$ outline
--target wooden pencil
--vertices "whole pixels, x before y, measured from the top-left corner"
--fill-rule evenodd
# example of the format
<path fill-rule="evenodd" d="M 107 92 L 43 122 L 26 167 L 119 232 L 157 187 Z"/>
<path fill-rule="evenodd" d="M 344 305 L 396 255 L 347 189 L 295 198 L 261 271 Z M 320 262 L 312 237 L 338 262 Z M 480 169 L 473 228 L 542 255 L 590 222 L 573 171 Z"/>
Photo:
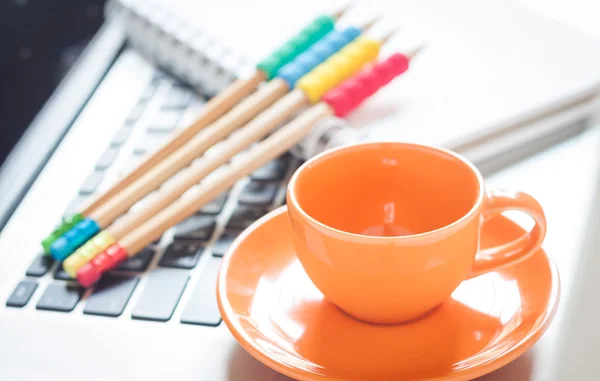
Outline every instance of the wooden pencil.
<path fill-rule="evenodd" d="M 184 168 L 215 144 L 248 122 L 271 105 L 275 103 L 267 115 L 252 121 L 251 125 L 264 134 L 269 132 L 304 106 L 317 101 L 323 93 L 356 72 L 365 64 L 376 59 L 381 43 L 367 38 L 363 38 L 355 41 L 320 65 L 321 71 L 328 74 L 331 70 L 336 70 L 336 75 L 327 77 L 308 74 L 306 82 L 310 82 L 309 86 L 296 88 L 276 103 L 275 102 L 289 91 L 289 84 L 282 78 L 275 78 L 218 120 L 193 137 L 177 151 L 159 162 L 145 174 L 104 204 L 100 205 L 90 216 L 102 228 L 106 227 L 134 204 Z M 353 57 L 354 61 L 353 65 L 333 67 L 336 62 L 346 60 L 349 55 L 359 50 L 362 55 Z M 312 86 L 317 80 L 321 86 Z"/>
<path fill-rule="evenodd" d="M 115 244 L 78 270 L 77 278 L 85 287 L 96 281 L 103 271 L 113 267 L 119 262 L 134 255 L 151 242 L 159 237 L 169 228 L 179 223 L 192 215 L 199 209 L 228 189 L 238 180 L 254 171 L 280 155 L 301 141 L 318 121 L 331 115 L 344 116 L 383 86 L 408 69 L 410 56 L 395 54 L 386 60 L 365 70 L 355 77 L 329 92 L 323 97 L 324 101 L 318 103 L 259 143 L 255 144 L 237 160 L 230 160 L 238 147 L 247 147 L 256 142 L 257 138 L 253 131 L 244 129 L 231 136 L 223 142 L 219 153 L 213 156 L 214 160 L 210 165 L 206 160 L 204 166 L 190 167 L 189 172 L 203 173 L 219 163 L 228 162 L 202 181 L 198 186 L 189 190 L 185 197 L 180 197 L 165 207 L 159 203 L 149 206 L 147 218 L 125 235 Z M 177 192 L 178 185 L 165 188 L 165 197 L 169 197 L 166 193 Z"/>
<path fill-rule="evenodd" d="M 249 174 L 290 149 L 302 139 L 318 121 L 328 116 L 333 115 L 333 111 L 329 105 L 323 102 L 312 107 L 285 126 L 248 151 L 242 159 L 233 161 L 204 181 L 196 188 L 191 190 L 184 198 L 180 198 L 162 210 L 155 210 L 155 215 L 137 228 L 122 238 L 119 243 L 122 247 L 126 248 L 127 252 L 136 253 L 162 234 L 170 227 L 184 220 L 232 186 L 239 179 Z M 248 140 L 245 145 L 253 144 L 255 140 Z"/>
<path fill-rule="evenodd" d="M 269 105 L 290 87 L 289 77 L 281 77 L 271 81 L 230 111 L 224 116 L 195 136 L 190 141 L 116 196 L 98 208 L 88 219 L 81 223 L 85 238 L 75 246 L 70 244 L 68 239 L 62 239 L 52 244 L 52 255 L 59 260 L 65 260 L 65 270 L 70 273 L 74 272 L 91 258 L 120 237 L 107 230 L 97 234 L 98 230 L 104 229 L 134 204 L 192 162 L 197 157 Z M 304 106 L 318 101 L 321 95 L 341 81 L 355 73 L 367 63 L 376 59 L 382 44 L 392 35 L 388 34 L 380 42 L 364 36 L 355 39 L 338 52 L 330 51 L 333 55 L 297 81 L 297 88 L 288 94 L 274 106 L 275 111 L 271 112 L 269 117 L 258 118 L 259 128 L 267 132 L 273 129 L 280 123 Z M 302 64 L 295 72 L 308 71 L 311 67 L 306 67 L 306 60 L 298 59 Z M 96 231 L 88 230 L 89 221 L 93 221 Z M 94 239 L 79 248 L 82 244 L 94 235 Z M 332 40 L 339 45 L 339 37 Z M 318 52 L 327 51 L 323 49 L 314 49 Z M 317 58 L 324 56 L 321 52 Z M 311 62 L 319 62 L 318 58 Z M 74 250 L 78 251 L 71 256 Z"/>
<path fill-rule="evenodd" d="M 269 56 L 257 64 L 256 72 L 248 78 L 237 80 L 222 92 L 207 102 L 196 121 L 186 128 L 176 133 L 164 144 L 144 160 L 135 168 L 105 191 L 90 200 L 84 208 L 70 216 L 65 217 L 62 222 L 46 237 L 42 241 L 42 247 L 46 253 L 50 253 L 52 244 L 77 224 L 89 216 L 102 205 L 145 174 L 156 165 L 181 147 L 197 133 L 215 121 L 239 102 L 255 90 L 262 81 L 272 79 L 280 68 L 290 62 L 332 30 L 337 19 L 341 18 L 351 5 L 348 5 L 334 12 L 331 16 L 320 16 Z"/>

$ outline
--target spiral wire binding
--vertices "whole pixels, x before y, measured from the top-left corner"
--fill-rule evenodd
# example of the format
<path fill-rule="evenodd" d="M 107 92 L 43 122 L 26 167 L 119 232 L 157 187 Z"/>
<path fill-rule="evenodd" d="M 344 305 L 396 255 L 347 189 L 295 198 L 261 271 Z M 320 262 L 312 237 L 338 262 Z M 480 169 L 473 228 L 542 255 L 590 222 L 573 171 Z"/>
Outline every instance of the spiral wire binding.
<path fill-rule="evenodd" d="M 109 0 L 105 6 L 105 12 L 108 18 L 118 19 L 124 30 L 127 41 L 130 46 L 161 69 L 195 88 L 198 92 L 207 96 L 212 96 L 217 94 L 237 79 L 249 73 L 253 69 L 248 62 L 217 38 L 205 31 L 173 15 L 166 6 L 162 8 L 159 4 L 142 0 Z"/>

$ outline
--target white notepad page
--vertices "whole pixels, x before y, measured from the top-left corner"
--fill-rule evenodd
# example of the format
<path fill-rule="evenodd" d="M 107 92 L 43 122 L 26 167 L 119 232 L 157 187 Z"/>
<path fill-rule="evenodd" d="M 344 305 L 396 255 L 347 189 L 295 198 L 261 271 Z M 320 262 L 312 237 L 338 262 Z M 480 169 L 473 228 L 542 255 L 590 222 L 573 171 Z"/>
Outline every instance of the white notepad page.
<path fill-rule="evenodd" d="M 396 51 L 404 51 L 424 42 L 428 44 L 408 72 L 388 86 L 348 117 L 351 124 L 360 127 L 367 126 L 372 129 L 371 138 L 377 140 L 401 140 L 453 147 L 507 128 L 515 129 L 519 122 L 556 109 L 567 103 L 598 94 L 600 90 L 600 41 L 548 18 L 520 4 L 507 0 L 379 0 L 357 2 L 356 8 L 342 20 L 342 26 L 363 21 L 378 11 L 384 16 L 384 22 L 374 33 L 381 32 L 393 24 L 402 28 L 382 50 L 382 58 Z M 209 32 L 246 57 L 253 65 L 319 14 L 335 8 L 344 2 L 308 0 L 299 1 L 247 0 L 192 1 L 188 0 L 153 0 L 169 11 L 165 20 L 182 20 Z"/>

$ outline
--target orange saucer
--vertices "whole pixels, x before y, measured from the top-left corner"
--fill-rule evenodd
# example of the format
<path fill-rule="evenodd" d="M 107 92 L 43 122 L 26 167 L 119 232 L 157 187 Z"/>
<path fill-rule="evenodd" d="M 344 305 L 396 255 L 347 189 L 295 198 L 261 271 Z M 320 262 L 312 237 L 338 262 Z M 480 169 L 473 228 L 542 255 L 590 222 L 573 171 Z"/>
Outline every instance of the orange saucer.
<path fill-rule="evenodd" d="M 543 250 L 524 261 L 504 270 L 484 275 L 462 283 L 449 300 L 422 318 L 402 325 L 381 326 L 364 323 L 350 317 L 325 300 L 309 279 L 296 257 L 291 239 L 286 207 L 282 207 L 262 218 L 244 232 L 234 243 L 223 261 L 218 281 L 218 302 L 223 319 L 240 344 L 253 356 L 271 368 L 298 380 L 372 381 L 391 380 L 428 380 L 445 381 L 470 380 L 498 369 L 521 355 L 537 341 L 548 327 L 555 313 L 559 298 L 559 278 L 556 268 Z M 524 234 L 520 227 L 503 216 L 486 222 L 482 236 L 482 247 L 494 245 Z"/>

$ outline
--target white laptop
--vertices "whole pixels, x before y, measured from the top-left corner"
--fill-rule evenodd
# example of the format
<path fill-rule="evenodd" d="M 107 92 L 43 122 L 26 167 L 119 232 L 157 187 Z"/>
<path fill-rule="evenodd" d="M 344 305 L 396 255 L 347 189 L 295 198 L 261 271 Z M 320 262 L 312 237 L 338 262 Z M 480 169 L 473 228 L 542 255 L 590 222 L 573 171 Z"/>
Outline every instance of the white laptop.
<path fill-rule="evenodd" d="M 155 36 L 155 49 L 145 50 L 134 31 L 155 26 L 135 22 L 146 8 L 162 16 L 155 20 L 177 31 L 178 20 L 192 17 L 190 23 L 218 37 L 250 63 L 289 36 L 302 25 L 325 9 L 321 1 L 290 2 L 225 0 L 209 2 L 179 0 L 140 4 L 135 2 L 111 3 L 117 9 L 122 3 L 129 11 L 110 17 L 56 93 L 51 98 L 0 171 L 2 227 L 0 243 L 0 380 L 191 380 L 226 381 L 287 379 L 253 359 L 238 345 L 218 316 L 214 290 L 215 270 L 230 241 L 253 221 L 282 203 L 286 181 L 300 161 L 287 154 L 238 183 L 232 189 L 184 223 L 170 230 L 137 257 L 103 279 L 95 288 L 82 290 L 60 270 L 59 266 L 40 256 L 40 240 L 54 227 L 61 216 L 107 186 L 169 135 L 193 120 L 211 92 L 193 84 L 195 90 L 169 74 L 180 62 L 160 70 L 155 67 L 157 53 L 171 58 L 164 34 Z M 382 56 L 427 41 L 428 45 L 409 72 L 364 105 L 348 119 L 355 128 L 370 126 L 369 138 L 416 141 L 449 146 L 470 157 L 483 168 L 503 162 L 507 152 L 529 151 L 581 130 L 594 108 L 600 85 L 600 42 L 509 1 L 391 1 L 364 2 L 359 6 L 381 7 L 389 25 L 402 24 L 404 29 L 383 49 Z M 207 84 L 224 83 L 243 73 L 209 66 L 215 62 L 206 61 Z M 355 11 L 345 22 L 351 23 L 369 12 Z M 278 33 L 265 31 L 274 26 Z"/>

